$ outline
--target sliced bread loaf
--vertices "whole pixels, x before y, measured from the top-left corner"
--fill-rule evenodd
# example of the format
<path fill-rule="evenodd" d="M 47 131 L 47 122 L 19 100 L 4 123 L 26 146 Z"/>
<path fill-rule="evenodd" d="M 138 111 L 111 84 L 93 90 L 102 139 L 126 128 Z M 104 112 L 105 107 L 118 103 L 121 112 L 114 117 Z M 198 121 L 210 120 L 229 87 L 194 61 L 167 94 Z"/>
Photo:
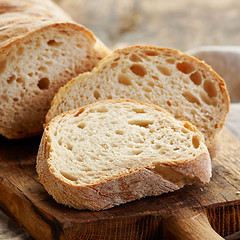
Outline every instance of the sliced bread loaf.
<path fill-rule="evenodd" d="M 144 197 L 158 195 L 181 188 L 186 184 L 199 183 L 203 184 L 209 182 L 211 175 L 211 162 L 208 150 L 205 144 L 203 135 L 189 122 L 176 120 L 168 112 L 157 106 L 126 99 L 100 101 L 78 109 L 72 110 L 59 115 L 46 125 L 37 157 L 37 170 L 40 181 L 48 192 L 58 202 L 79 209 L 101 210 Z"/>
<path fill-rule="evenodd" d="M 46 117 L 46 122 L 48 122 L 55 116 L 62 112 L 89 104 L 97 100 L 116 98 L 129 98 L 141 101 L 155 104 L 167 110 L 176 118 L 182 120 L 186 120 L 192 123 L 202 132 L 205 137 L 208 148 L 213 145 L 217 136 L 224 124 L 226 115 L 229 110 L 229 96 L 223 79 L 214 72 L 211 67 L 191 56 L 174 49 L 153 47 L 151 46 L 135 46 L 118 50 L 104 59 L 95 67 L 91 73 L 82 74 L 77 77 L 61 88 L 52 101 L 51 108 Z"/>
<path fill-rule="evenodd" d="M 109 50 L 89 31 L 85 28 L 73 22 L 70 17 L 51 1 L 47 0 L 0 0 L 1 11 L 0 26 L 0 74 L 1 78 L 0 85 L 0 134 L 10 138 L 20 138 L 40 134 L 42 133 L 45 115 L 50 107 L 51 101 L 58 89 L 80 73 L 91 70 L 95 66 L 97 62 L 108 54 Z"/>

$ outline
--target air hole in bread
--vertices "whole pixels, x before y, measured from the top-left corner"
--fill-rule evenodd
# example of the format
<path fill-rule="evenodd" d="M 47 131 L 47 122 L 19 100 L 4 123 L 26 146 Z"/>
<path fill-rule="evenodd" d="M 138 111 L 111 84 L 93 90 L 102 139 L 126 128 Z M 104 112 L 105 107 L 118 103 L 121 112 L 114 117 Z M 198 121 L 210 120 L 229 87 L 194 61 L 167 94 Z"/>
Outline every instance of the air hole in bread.
<path fill-rule="evenodd" d="M 216 97 L 217 95 L 217 90 L 215 84 L 210 80 L 205 80 L 204 84 L 203 85 L 204 89 L 210 98 L 212 97 Z"/>
<path fill-rule="evenodd" d="M 97 89 L 96 91 L 95 89 L 94 94 L 95 99 L 99 99 L 100 95 L 99 91 Z"/>
<path fill-rule="evenodd" d="M 153 81 L 149 80 L 148 80 L 147 84 L 152 87 L 155 85 Z M 155 79 L 158 80 L 158 79 L 159 78 Z M 152 77 L 153 77 L 153 76 L 152 75 Z"/>
<path fill-rule="evenodd" d="M 134 148 L 135 145 L 132 143 L 128 143 L 126 146 L 129 148 Z"/>
<path fill-rule="evenodd" d="M 106 144 L 100 144 L 101 147 L 105 149 L 108 149 L 110 147 Z"/>
<path fill-rule="evenodd" d="M 15 75 L 11 75 L 7 80 L 7 83 L 10 84 L 16 79 L 16 76 Z"/>
<path fill-rule="evenodd" d="M 130 153 L 133 155 L 138 155 L 142 153 L 144 151 L 137 149 L 132 149 Z"/>
<path fill-rule="evenodd" d="M 110 95 L 107 96 L 108 99 L 112 99 L 112 96 Z"/>
<path fill-rule="evenodd" d="M 102 171 L 111 171 L 113 169 L 111 168 L 103 168 Z"/>
<path fill-rule="evenodd" d="M 44 66 L 40 66 L 38 69 L 38 70 L 43 72 L 47 72 L 47 68 Z"/>
<path fill-rule="evenodd" d="M 216 124 L 214 126 L 216 130 L 218 128 L 218 124 Z"/>
<path fill-rule="evenodd" d="M 119 65 L 118 64 L 117 62 L 113 62 L 112 64 L 111 62 L 111 68 L 113 68 Z"/>
<path fill-rule="evenodd" d="M 18 101 L 18 98 L 13 98 L 13 101 L 16 102 Z"/>
<path fill-rule="evenodd" d="M 194 132 L 194 130 L 191 125 L 187 122 L 185 122 L 183 126 L 187 129 Z M 182 131 L 183 131 L 183 130 L 182 129 Z"/>
<path fill-rule="evenodd" d="M 61 175 L 67 179 L 71 181 L 74 181 L 79 180 L 77 178 L 70 173 L 69 172 L 61 171 L 60 171 Z"/>
<path fill-rule="evenodd" d="M 28 76 L 31 77 L 33 76 L 33 73 L 28 73 Z"/>
<path fill-rule="evenodd" d="M 128 86 L 132 84 L 131 81 L 128 76 L 127 76 L 123 74 L 119 74 L 118 77 L 118 82 L 121 84 Z"/>
<path fill-rule="evenodd" d="M 61 147 L 62 143 L 62 139 L 60 139 L 62 138 L 58 139 L 58 143 Z"/>
<path fill-rule="evenodd" d="M 147 74 L 147 70 L 146 69 L 143 65 L 139 64 L 133 64 L 130 68 L 131 71 L 136 75 L 142 77 L 146 75 Z"/>
<path fill-rule="evenodd" d="M 44 77 L 45 78 L 41 78 L 38 82 L 37 87 L 38 85 L 39 89 L 44 90 L 49 88 L 50 82 L 48 78 Z"/>
<path fill-rule="evenodd" d="M 144 140 L 140 138 L 137 138 L 137 137 L 133 139 L 133 142 L 136 143 L 144 143 Z"/>
<path fill-rule="evenodd" d="M 6 102 L 10 101 L 9 100 L 8 96 L 7 95 L 3 95 L 1 96 L 2 100 L 4 100 Z"/>
<path fill-rule="evenodd" d="M 7 61 L 5 60 L 3 60 L 0 64 L 0 74 L 3 73 L 7 65 Z"/>
<path fill-rule="evenodd" d="M 50 46 L 58 47 L 59 46 L 63 43 L 61 42 L 57 42 L 53 39 L 50 40 L 46 43 Z"/>
<path fill-rule="evenodd" d="M 67 150 L 72 151 L 73 147 L 70 143 L 67 143 L 67 147 L 66 145 Z"/>
<path fill-rule="evenodd" d="M 19 77 L 16 79 L 16 82 L 23 84 L 25 84 L 25 83 L 24 79 L 23 79 Z"/>
<path fill-rule="evenodd" d="M 121 130 L 116 130 L 115 133 L 119 135 L 124 135 L 124 132 Z"/>
<path fill-rule="evenodd" d="M 22 55 L 24 51 L 24 47 L 20 46 L 17 51 L 17 55 L 20 56 Z"/>
<path fill-rule="evenodd" d="M 172 73 L 171 70 L 164 66 L 160 65 L 158 65 L 157 68 L 163 75 L 167 76 L 171 76 Z"/>
<path fill-rule="evenodd" d="M 129 56 L 130 61 L 135 62 L 142 62 L 142 59 L 140 58 L 141 57 L 134 53 L 132 54 L 131 54 L 130 58 Z"/>
<path fill-rule="evenodd" d="M 113 60 L 113 61 L 117 61 L 121 58 L 119 57 L 118 57 Z"/>
<path fill-rule="evenodd" d="M 143 91 L 148 92 L 152 92 L 152 88 L 151 88 L 147 86 L 143 86 L 142 89 Z"/>
<path fill-rule="evenodd" d="M 136 82 L 141 88 L 143 85 L 142 81 L 139 81 L 138 78 Z"/>
<path fill-rule="evenodd" d="M 201 74 L 197 71 L 193 73 L 190 75 L 190 78 L 195 85 L 200 85 L 202 83 L 202 79 Z"/>
<path fill-rule="evenodd" d="M 199 147 L 200 143 L 198 138 L 195 134 L 192 138 L 192 143 L 195 149 L 197 149 Z"/>
<path fill-rule="evenodd" d="M 104 106 L 100 106 L 96 108 L 96 111 L 102 113 L 108 112 L 108 108 Z"/>
<path fill-rule="evenodd" d="M 78 117 L 83 111 L 84 113 L 84 109 L 82 107 L 81 109 L 77 111 L 78 112 L 74 114 L 74 117 Z M 63 102 L 62 101 L 62 103 L 63 103 Z"/>
<path fill-rule="evenodd" d="M 117 148 L 119 145 L 113 142 L 112 144 L 111 142 L 111 147 Z"/>
<path fill-rule="evenodd" d="M 40 94 L 40 92 L 36 90 L 35 90 L 32 92 L 36 95 Z"/>
<path fill-rule="evenodd" d="M 186 74 L 188 74 L 194 71 L 195 69 L 195 68 L 191 63 L 187 62 L 182 62 L 177 64 L 177 69 L 183 73 Z"/>
<path fill-rule="evenodd" d="M 88 173 L 87 171 L 87 176 L 92 177 L 94 176 L 94 172 L 90 171 Z"/>
<path fill-rule="evenodd" d="M 53 65 L 53 62 L 49 61 L 44 62 L 47 63 L 45 64 L 49 66 Z"/>
<path fill-rule="evenodd" d="M 145 110 L 142 108 L 133 108 L 132 110 L 137 113 L 145 113 Z"/>
<path fill-rule="evenodd" d="M 208 97 L 207 93 L 201 90 L 199 94 L 203 102 L 204 102 L 209 105 L 213 105 L 213 103 L 209 97 Z"/>
<path fill-rule="evenodd" d="M 149 125 L 153 124 L 153 120 L 143 119 L 131 119 L 133 120 L 129 120 L 128 123 L 131 125 L 136 125 L 138 126 L 147 128 Z"/>
<path fill-rule="evenodd" d="M 181 150 L 179 149 L 181 148 L 177 147 L 172 150 L 176 151 Z"/>
<path fill-rule="evenodd" d="M 86 124 L 85 122 L 80 122 L 77 127 L 81 129 L 85 128 Z"/>
<path fill-rule="evenodd" d="M 153 148 L 157 150 L 160 149 L 161 149 L 162 146 L 159 144 L 155 144 Z"/>
<path fill-rule="evenodd" d="M 170 64 L 174 64 L 175 63 L 175 59 L 171 58 L 167 58 L 169 59 L 166 59 L 166 62 Z"/>
<path fill-rule="evenodd" d="M 170 106 L 172 105 L 170 101 L 167 101 L 167 105 Z"/>
<path fill-rule="evenodd" d="M 186 129 L 188 128 L 183 127 L 182 126 L 181 131 L 186 134 L 186 133 L 190 132 Z"/>
<path fill-rule="evenodd" d="M 147 99 L 151 101 L 151 95 L 150 97 L 149 93 L 146 92 L 144 95 Z"/>
<path fill-rule="evenodd" d="M 186 100 L 192 103 L 195 103 L 199 105 L 200 103 L 199 99 L 190 92 L 186 91 L 181 94 L 185 97 Z"/>
<path fill-rule="evenodd" d="M 142 51 L 142 53 L 148 56 L 158 56 L 159 54 L 157 51 L 153 50 L 146 50 Z"/>

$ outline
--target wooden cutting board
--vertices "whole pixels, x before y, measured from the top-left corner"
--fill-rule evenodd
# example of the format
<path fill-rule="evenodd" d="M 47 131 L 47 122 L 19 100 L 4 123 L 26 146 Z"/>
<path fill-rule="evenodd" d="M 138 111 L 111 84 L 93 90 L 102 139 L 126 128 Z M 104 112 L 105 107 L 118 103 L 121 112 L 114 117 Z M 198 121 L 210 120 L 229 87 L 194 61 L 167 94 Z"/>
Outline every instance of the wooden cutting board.
<path fill-rule="evenodd" d="M 107 210 L 98 212 L 82 211 L 75 210 L 56 203 L 38 182 L 35 167 L 36 156 L 40 140 L 39 137 L 21 140 L 8 140 L 0 136 L 0 208 L 11 217 L 26 231 L 35 239 L 47 240 L 52 239 L 147 239 L 204 239 L 201 234 L 208 234 L 209 239 L 221 239 L 211 228 L 207 221 L 208 219 L 213 229 L 222 236 L 226 236 L 240 230 L 240 177 L 239 173 L 240 167 L 240 142 L 225 130 L 221 136 L 223 148 L 219 156 L 213 160 L 213 176 L 211 182 L 204 187 L 188 186 L 178 191 L 157 197 L 150 197 L 129 203 Z"/>

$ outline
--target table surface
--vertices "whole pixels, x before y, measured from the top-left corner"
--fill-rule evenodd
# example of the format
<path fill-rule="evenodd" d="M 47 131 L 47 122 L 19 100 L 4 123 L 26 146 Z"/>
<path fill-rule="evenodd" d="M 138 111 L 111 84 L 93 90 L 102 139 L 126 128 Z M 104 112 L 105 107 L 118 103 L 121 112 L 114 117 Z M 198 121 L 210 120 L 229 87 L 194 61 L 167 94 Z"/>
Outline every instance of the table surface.
<path fill-rule="evenodd" d="M 109 47 L 114 49 L 128 45 L 139 44 L 148 44 L 176 48 L 185 51 L 199 46 L 208 45 L 238 45 L 240 37 L 240 1 L 236 0 L 173 0 L 169 1 L 159 0 L 90 0 L 55 0 L 64 10 L 72 16 L 74 20 L 90 29 Z M 23 240 L 30 239 L 13 221 L 0 211 L 0 239 Z M 240 114 L 240 102 L 232 104 L 227 119 L 225 127 L 240 140 L 240 126 L 239 122 Z"/>

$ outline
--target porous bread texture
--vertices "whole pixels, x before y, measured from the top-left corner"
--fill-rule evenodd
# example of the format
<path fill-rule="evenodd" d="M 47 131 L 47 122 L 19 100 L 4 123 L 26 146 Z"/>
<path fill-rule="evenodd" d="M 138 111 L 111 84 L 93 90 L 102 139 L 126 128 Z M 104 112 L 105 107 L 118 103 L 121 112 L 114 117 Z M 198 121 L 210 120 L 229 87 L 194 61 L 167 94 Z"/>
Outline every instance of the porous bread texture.
<path fill-rule="evenodd" d="M 199 183 L 203 184 L 209 181 L 211 176 L 211 162 L 207 148 L 205 144 L 203 135 L 189 122 L 176 120 L 169 113 L 157 106 L 126 99 L 113 100 L 103 100 L 84 107 L 66 112 L 57 116 L 46 126 L 41 142 L 37 158 L 37 170 L 40 181 L 48 192 L 58 202 L 79 209 L 101 210 L 144 197 L 159 195 L 166 192 L 177 190 L 186 184 Z"/>
<path fill-rule="evenodd" d="M 215 141 L 216 137 L 224 125 L 226 115 L 229 110 L 229 96 L 224 81 L 213 71 L 211 67 L 191 56 L 174 49 L 154 47 L 152 46 L 134 46 L 118 50 L 98 63 L 91 73 L 81 74 L 72 80 L 57 92 L 53 100 L 49 111 L 46 117 L 46 122 L 48 122 L 55 116 L 65 111 L 86 105 L 95 101 L 104 99 L 125 98 L 135 99 L 141 101 L 155 104 L 169 111 L 175 118 L 188 121 L 192 123 L 202 132 L 205 137 L 207 146 L 210 147 Z"/>
<path fill-rule="evenodd" d="M 94 35 L 82 26 L 72 22 L 59 8 L 49 1 L 26 1 L 13 1 L 3 1 L 7 11 L 2 13 L 0 23 L 2 30 L 0 34 L 0 74 L 1 78 L 0 85 L 0 134 L 8 138 L 21 138 L 30 136 L 39 135 L 43 132 L 43 124 L 45 121 L 45 116 L 49 108 L 54 95 L 58 89 L 80 73 L 91 70 L 97 63 L 101 59 L 106 56 L 109 52 Z M 6 39 L 3 35 L 4 33 L 10 36 Z"/>

